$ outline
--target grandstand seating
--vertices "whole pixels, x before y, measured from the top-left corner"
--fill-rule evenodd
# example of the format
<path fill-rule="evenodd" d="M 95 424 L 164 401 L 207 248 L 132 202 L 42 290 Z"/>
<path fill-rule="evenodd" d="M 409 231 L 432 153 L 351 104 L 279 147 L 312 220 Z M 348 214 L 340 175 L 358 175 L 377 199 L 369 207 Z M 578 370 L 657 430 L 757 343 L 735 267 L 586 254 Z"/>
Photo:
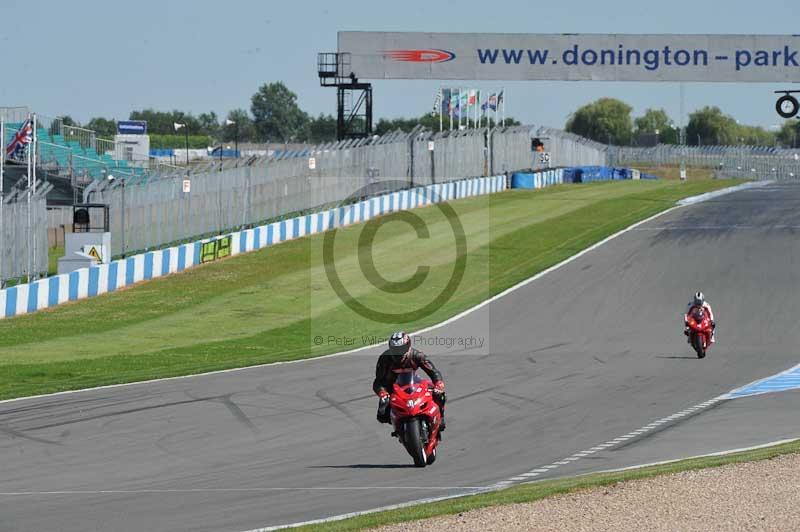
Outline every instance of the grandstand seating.
<path fill-rule="evenodd" d="M 61 172 L 66 173 L 70 168 L 79 175 L 95 179 L 101 179 L 112 169 L 125 172 L 133 176 L 143 176 L 145 169 L 131 166 L 126 161 L 116 159 L 108 153 L 98 153 L 94 147 L 90 146 L 84 147 L 79 140 L 66 140 L 62 134 L 52 134 L 45 128 L 39 127 L 37 132 L 39 159 L 42 165 L 56 165 Z M 23 123 L 6 123 L 4 145 L 9 143 Z"/>

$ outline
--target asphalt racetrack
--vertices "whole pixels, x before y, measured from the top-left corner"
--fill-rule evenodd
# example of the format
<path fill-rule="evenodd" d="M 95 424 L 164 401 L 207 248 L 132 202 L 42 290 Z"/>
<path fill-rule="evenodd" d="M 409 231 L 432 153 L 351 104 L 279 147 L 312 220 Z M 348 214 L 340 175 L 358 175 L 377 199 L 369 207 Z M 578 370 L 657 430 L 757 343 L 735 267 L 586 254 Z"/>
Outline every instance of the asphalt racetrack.
<path fill-rule="evenodd" d="M 150 530 L 239 531 L 314 519 L 425 498 L 469 492 L 495 484 L 618 437 L 759 378 L 780 372 L 800 362 L 800 245 L 800 186 L 776 184 L 730 194 L 701 204 L 680 208 L 637 227 L 562 267 L 460 319 L 422 335 L 428 345 L 420 345 L 445 373 L 448 390 L 448 426 L 436 465 L 418 470 L 385 425 L 377 425 L 371 385 L 378 348 L 337 357 L 196 377 L 0 403 L 0 531 L 133 531 Z M 747 446 L 797 436 L 798 391 L 718 402 L 680 420 L 544 473 L 539 478 L 607 469 Z M 681 315 L 692 292 L 703 289 L 717 313 L 718 341 L 705 360 L 697 360 L 682 335 Z M 472 346 L 464 351 L 456 343 L 468 340 Z"/>

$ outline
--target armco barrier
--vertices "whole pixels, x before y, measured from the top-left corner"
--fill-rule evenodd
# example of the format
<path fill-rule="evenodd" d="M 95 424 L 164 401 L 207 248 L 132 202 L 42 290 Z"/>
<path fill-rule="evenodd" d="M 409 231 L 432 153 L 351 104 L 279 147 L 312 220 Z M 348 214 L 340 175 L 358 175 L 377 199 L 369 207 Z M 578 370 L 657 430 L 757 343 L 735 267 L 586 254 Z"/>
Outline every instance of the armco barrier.
<path fill-rule="evenodd" d="M 597 181 L 637 179 L 657 179 L 657 177 L 649 174 L 639 173 L 627 168 L 616 168 L 600 166 L 586 166 L 580 167 L 560 168 L 535 172 L 521 172 L 513 173 L 511 177 L 511 188 L 535 189 L 565 183 L 587 183 Z"/>
<path fill-rule="evenodd" d="M 517 172 L 512 174 L 511 179 L 511 188 L 517 188 L 534 189 L 564 183 L 564 168 L 555 169 L 531 173 Z"/>
<path fill-rule="evenodd" d="M 166 249 L 149 252 L 113 262 L 39 280 L 31 283 L 0 290 L 0 319 L 24 314 L 116 290 L 135 283 L 171 274 L 224 256 L 241 254 L 304 236 L 368 220 L 376 216 L 450 200 L 499 192 L 507 189 L 506 176 L 492 176 L 431 185 L 391 193 L 332 209 Z"/>

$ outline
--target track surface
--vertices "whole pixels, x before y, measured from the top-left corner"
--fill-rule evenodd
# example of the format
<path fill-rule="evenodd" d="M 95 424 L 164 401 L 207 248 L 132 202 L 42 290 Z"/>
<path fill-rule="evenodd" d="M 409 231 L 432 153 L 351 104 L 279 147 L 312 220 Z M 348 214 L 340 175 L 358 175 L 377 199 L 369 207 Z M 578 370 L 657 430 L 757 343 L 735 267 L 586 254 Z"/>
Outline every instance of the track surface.
<path fill-rule="evenodd" d="M 784 370 L 800 361 L 799 272 L 800 186 L 773 185 L 741 192 L 669 213 L 625 234 L 527 286 L 425 336 L 484 338 L 484 346 L 463 352 L 443 347 L 426 348 L 447 377 L 449 426 L 436 466 L 420 470 L 408 467 L 411 458 L 374 418 L 376 402 L 370 388 L 377 350 L 313 361 L 0 404 L 0 530 L 127 531 L 151 530 L 234 531 L 317 518 L 486 486 L 616 437 L 753 380 Z M 797 392 L 734 400 L 642 440 L 557 470 L 560 475 L 691 455 L 786 437 L 796 423 Z M 680 315 L 691 292 L 704 289 L 718 314 L 719 342 L 704 361 L 694 360 L 681 332 Z"/>

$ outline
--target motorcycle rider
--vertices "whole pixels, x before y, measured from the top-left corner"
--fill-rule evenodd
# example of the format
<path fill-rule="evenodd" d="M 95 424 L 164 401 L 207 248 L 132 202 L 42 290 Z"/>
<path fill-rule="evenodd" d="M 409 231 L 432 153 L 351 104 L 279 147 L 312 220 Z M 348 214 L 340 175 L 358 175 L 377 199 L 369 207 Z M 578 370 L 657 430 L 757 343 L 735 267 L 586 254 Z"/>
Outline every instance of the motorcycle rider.
<path fill-rule="evenodd" d="M 716 327 L 713 310 L 710 305 L 706 300 L 702 291 L 697 291 L 689 302 L 686 313 L 684 318 L 685 324 L 684 334 L 688 337 L 689 335 L 688 316 L 700 310 L 707 314 L 710 320 L 712 331 L 710 342 L 711 344 L 715 343 L 715 327 Z"/>
<path fill-rule="evenodd" d="M 379 397 L 377 420 L 381 423 L 390 423 L 389 407 L 390 403 L 390 392 L 397 377 L 398 373 L 409 370 L 414 371 L 418 368 L 422 369 L 433 382 L 433 398 L 439 407 L 442 416 L 441 421 L 440 432 L 445 430 L 444 407 L 446 400 L 444 383 L 442 375 L 422 352 L 412 347 L 410 337 L 403 331 L 392 334 L 388 343 L 388 349 L 381 354 L 376 365 L 376 375 L 373 385 L 373 390 Z"/>

